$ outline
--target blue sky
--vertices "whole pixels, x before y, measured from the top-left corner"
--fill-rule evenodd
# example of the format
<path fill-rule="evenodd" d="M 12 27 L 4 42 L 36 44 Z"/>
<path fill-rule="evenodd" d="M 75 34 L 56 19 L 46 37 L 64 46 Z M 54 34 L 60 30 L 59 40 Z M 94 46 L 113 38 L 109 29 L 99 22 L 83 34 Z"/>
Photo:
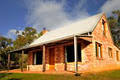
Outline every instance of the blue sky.
<path fill-rule="evenodd" d="M 0 35 L 6 36 L 7 37 L 12 38 L 14 39 L 16 35 L 15 36 L 15 31 L 18 30 L 23 31 L 25 27 L 29 26 L 37 29 L 38 33 L 39 32 L 45 27 L 49 30 L 51 30 L 64 25 L 72 22 L 75 20 L 77 20 L 85 18 L 98 13 L 103 12 L 107 12 L 105 13 L 109 16 L 111 11 L 114 10 L 120 9 L 119 0 L 0 0 Z"/>

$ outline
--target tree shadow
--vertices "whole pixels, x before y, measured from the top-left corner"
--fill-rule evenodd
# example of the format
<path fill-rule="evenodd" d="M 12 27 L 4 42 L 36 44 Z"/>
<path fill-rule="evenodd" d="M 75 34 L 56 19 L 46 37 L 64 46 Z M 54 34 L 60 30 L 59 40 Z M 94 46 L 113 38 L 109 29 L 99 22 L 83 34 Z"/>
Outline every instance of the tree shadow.
<path fill-rule="evenodd" d="M 14 73 L 0 73 L 0 80 L 5 77 L 10 75 Z M 22 78 L 9 78 L 11 79 L 6 79 L 9 80 L 22 80 Z"/>
<path fill-rule="evenodd" d="M 0 79 L 4 77 L 12 74 L 13 73 L 0 73 Z"/>
<path fill-rule="evenodd" d="M 23 80 L 20 78 L 12 78 L 10 79 L 6 79 L 9 80 Z"/>

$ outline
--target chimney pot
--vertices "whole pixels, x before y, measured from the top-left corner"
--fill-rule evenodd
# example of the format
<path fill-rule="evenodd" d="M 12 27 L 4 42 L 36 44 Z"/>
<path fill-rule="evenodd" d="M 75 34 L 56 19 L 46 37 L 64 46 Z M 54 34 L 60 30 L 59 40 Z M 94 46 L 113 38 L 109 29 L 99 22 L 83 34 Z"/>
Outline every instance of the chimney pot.
<path fill-rule="evenodd" d="M 46 30 L 45 26 L 43 29 L 44 30 Z"/>
<path fill-rule="evenodd" d="M 48 32 L 48 29 L 47 31 L 45 27 L 44 27 L 42 32 L 42 36 L 43 35 Z"/>

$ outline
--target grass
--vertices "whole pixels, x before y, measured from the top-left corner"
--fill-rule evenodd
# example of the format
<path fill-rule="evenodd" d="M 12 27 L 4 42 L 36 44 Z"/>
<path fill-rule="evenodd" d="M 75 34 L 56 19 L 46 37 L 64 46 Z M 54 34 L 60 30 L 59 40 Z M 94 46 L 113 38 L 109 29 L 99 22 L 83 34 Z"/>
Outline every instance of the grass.
<path fill-rule="evenodd" d="M 82 75 L 82 76 L 67 75 L 63 75 L 61 74 L 62 75 L 58 74 L 60 75 L 56 74 L 34 74 L 20 73 L 0 73 L 0 80 L 120 80 L 120 70 L 115 70 L 113 71 L 108 71 L 96 73 L 92 73 L 91 75 L 91 73 Z"/>

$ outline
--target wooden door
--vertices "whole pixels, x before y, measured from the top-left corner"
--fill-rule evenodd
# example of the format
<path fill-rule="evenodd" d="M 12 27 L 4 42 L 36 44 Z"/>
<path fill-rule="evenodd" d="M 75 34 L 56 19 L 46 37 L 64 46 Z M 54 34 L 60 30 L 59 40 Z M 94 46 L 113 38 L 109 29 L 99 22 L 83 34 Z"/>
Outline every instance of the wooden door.
<path fill-rule="evenodd" d="M 49 69 L 55 69 L 55 53 L 54 48 L 50 48 L 49 51 L 49 67 L 50 65 Z"/>

